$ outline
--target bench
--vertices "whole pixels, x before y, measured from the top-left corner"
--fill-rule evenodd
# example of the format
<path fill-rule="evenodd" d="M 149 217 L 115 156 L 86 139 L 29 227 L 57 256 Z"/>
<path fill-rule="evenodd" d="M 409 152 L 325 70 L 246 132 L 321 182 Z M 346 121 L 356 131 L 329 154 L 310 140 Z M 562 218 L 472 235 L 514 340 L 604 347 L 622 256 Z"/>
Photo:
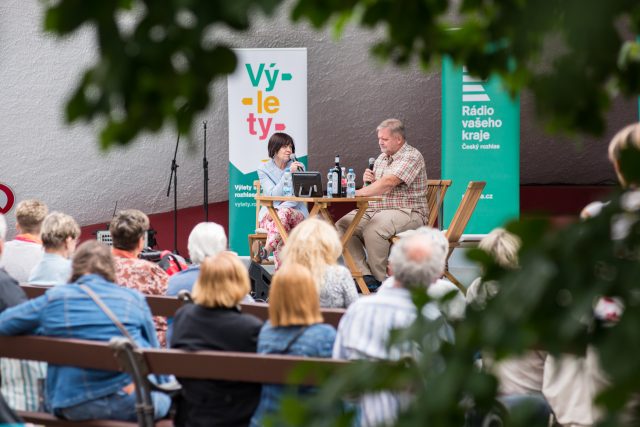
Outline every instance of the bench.
<path fill-rule="evenodd" d="M 17 336 L 13 337 L 0 337 L 0 357 L 43 361 L 48 363 L 114 371 L 128 371 L 132 376 L 137 390 L 145 390 L 146 377 L 145 372 L 160 374 L 172 374 L 176 377 L 296 385 L 317 385 L 330 375 L 349 363 L 347 361 L 279 355 L 266 355 L 251 353 L 208 351 L 188 352 L 179 350 L 122 348 L 129 342 L 123 337 L 113 338 L 111 343 L 85 340 L 32 336 Z M 137 424 L 110 420 L 96 420 L 88 422 L 74 422 L 58 419 L 49 413 L 18 412 L 25 421 L 48 426 L 127 427 L 138 425 L 144 427 L 169 427 L 174 424 L 169 420 L 162 420 L 156 423 L 150 422 L 142 417 Z M 122 360 L 131 357 L 141 360 L 143 378 L 130 371 L 130 367 Z"/>
<path fill-rule="evenodd" d="M 158 316 L 173 317 L 178 309 L 183 305 L 182 301 L 175 297 L 161 296 L 145 295 L 148 304 L 153 315 Z M 240 305 L 243 312 L 251 314 L 264 321 L 268 320 L 268 304 L 264 303 L 246 303 Z M 325 323 L 329 324 L 337 328 L 340 320 L 345 311 L 344 309 L 338 309 L 322 308 L 321 311 Z M 35 298 L 45 293 L 49 286 L 37 286 L 25 284 L 20 285 L 29 298 Z"/>

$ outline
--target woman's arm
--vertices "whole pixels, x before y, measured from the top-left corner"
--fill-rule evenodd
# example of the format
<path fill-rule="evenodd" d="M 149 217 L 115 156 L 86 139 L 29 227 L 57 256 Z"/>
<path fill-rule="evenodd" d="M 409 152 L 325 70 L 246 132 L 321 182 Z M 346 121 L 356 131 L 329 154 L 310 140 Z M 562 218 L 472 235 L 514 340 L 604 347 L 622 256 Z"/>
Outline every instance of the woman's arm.
<path fill-rule="evenodd" d="M 48 292 L 37 298 L 30 300 L 8 309 L 0 314 L 0 335 L 7 336 L 34 333 L 41 324 L 41 315 L 48 302 Z"/>
<path fill-rule="evenodd" d="M 271 174 L 263 168 L 259 168 L 257 171 L 259 179 L 261 184 L 261 188 L 262 194 L 269 196 L 282 196 L 283 194 L 284 175 L 277 179 Z"/>

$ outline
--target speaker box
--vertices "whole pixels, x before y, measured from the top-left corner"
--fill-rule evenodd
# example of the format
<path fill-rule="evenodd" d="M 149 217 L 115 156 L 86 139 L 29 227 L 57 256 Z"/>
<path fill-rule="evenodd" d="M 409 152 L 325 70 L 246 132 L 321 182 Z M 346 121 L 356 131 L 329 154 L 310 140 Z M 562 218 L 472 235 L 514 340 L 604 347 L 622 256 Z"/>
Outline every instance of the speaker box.
<path fill-rule="evenodd" d="M 249 274 L 251 285 L 251 294 L 256 301 L 261 302 L 267 302 L 268 300 L 270 286 L 272 278 L 271 274 L 261 265 L 252 261 L 249 267 Z"/>

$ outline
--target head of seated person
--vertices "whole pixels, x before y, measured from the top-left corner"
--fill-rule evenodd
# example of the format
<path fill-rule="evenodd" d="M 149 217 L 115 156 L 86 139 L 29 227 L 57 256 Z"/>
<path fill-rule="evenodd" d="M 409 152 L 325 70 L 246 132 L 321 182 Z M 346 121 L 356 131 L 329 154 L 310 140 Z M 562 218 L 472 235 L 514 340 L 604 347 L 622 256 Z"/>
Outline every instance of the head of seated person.
<path fill-rule="evenodd" d="M 290 155 L 295 152 L 295 144 L 291 136 L 282 132 L 275 132 L 270 138 L 267 147 L 269 157 L 282 169 L 283 169 L 290 159 Z"/>
<path fill-rule="evenodd" d="M 288 263 L 299 264 L 309 269 L 318 289 L 320 289 L 324 281 L 324 276 L 327 266 L 332 265 L 336 265 L 338 259 L 342 252 L 342 247 L 336 229 L 330 225 L 325 221 L 315 218 L 309 218 L 304 221 L 294 228 L 287 240 L 287 244 L 284 248 L 282 257 L 284 263 Z"/>
<path fill-rule="evenodd" d="M 72 269 L 71 282 L 75 282 L 85 275 L 95 274 L 112 283 L 116 280 L 114 260 L 109 247 L 94 240 L 90 240 L 79 245 L 73 256 L 72 263 Z"/>
<path fill-rule="evenodd" d="M 269 309 L 269 321 L 273 327 L 304 326 L 323 322 L 316 285 L 310 271 L 302 265 L 293 263 L 286 263 L 274 275 L 270 290 Z"/>
<path fill-rule="evenodd" d="M 194 285 L 192 297 L 195 303 L 210 308 L 233 308 L 237 306 L 250 291 L 250 282 L 247 269 L 237 255 L 230 252 L 222 252 L 216 255 L 207 257 L 202 261 L 200 268 L 200 273 Z"/>
<path fill-rule="evenodd" d="M 640 187 L 640 169 L 638 166 L 640 163 L 640 123 L 634 123 L 620 130 L 612 139 L 608 149 L 609 159 L 612 164 L 617 175 L 620 183 L 623 187 L 635 189 Z"/>
<path fill-rule="evenodd" d="M 521 241 L 519 237 L 509 232 L 503 228 L 498 227 L 493 230 L 481 240 L 478 247 L 491 256 L 498 265 L 505 269 L 517 269 L 519 264 L 518 257 L 518 252 L 521 245 Z M 472 303 L 483 308 L 489 298 L 494 297 L 498 291 L 498 284 L 495 282 L 483 282 L 480 277 L 472 282 L 467 291 L 466 298 L 468 303 Z"/>
<path fill-rule="evenodd" d="M 58 254 L 69 259 L 75 250 L 78 239 L 80 236 L 80 228 L 76 221 L 70 215 L 55 211 L 46 216 L 42 224 L 41 233 L 42 242 L 46 253 L 53 253 Z"/>
<path fill-rule="evenodd" d="M 136 257 L 141 252 L 144 246 L 144 236 L 149 227 L 149 218 L 142 212 L 135 209 L 121 210 L 111 221 L 109 228 L 112 240 L 113 248 L 130 253 Z"/>
<path fill-rule="evenodd" d="M 216 255 L 226 250 L 227 244 L 227 237 L 224 228 L 218 224 L 213 222 L 203 222 L 196 225 L 191 232 L 188 239 L 188 251 L 192 263 L 197 265 L 202 263 L 206 257 Z"/>
<path fill-rule="evenodd" d="M 16 226 L 20 234 L 29 234 L 39 238 L 42 223 L 48 212 L 47 206 L 41 201 L 34 199 L 20 201 L 16 207 Z"/>

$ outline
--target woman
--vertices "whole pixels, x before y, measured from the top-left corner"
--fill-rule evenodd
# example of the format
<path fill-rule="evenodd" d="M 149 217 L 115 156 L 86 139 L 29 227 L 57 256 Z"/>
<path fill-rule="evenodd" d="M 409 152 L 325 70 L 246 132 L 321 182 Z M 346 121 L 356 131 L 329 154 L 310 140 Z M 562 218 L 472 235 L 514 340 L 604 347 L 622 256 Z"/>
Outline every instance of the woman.
<path fill-rule="evenodd" d="M 28 280 L 29 284 L 44 285 L 59 285 L 68 283 L 71 275 L 71 262 L 70 258 L 75 250 L 78 239 L 80 236 L 80 229 L 77 223 L 71 216 L 58 212 L 52 212 L 43 220 L 41 231 L 41 238 L 44 249 L 44 254 L 40 262 L 32 270 Z"/>
<path fill-rule="evenodd" d="M 41 296 L 6 310 L 0 316 L 0 335 L 37 334 L 47 336 L 93 340 L 108 342 L 113 336 L 123 336 L 118 328 L 83 288 L 87 287 L 100 297 L 104 303 L 125 326 L 130 334 L 139 346 L 158 348 L 158 343 L 149 308 L 143 295 L 136 291 L 115 285 L 115 267 L 109 248 L 95 241 L 88 241 L 79 246 L 73 258 L 71 285 L 53 287 Z M 46 395 L 53 413 L 57 416 L 68 420 L 79 421 L 94 419 L 109 419 L 125 421 L 136 421 L 135 392 L 130 375 L 121 372 L 86 369 L 68 366 L 48 365 Z M 162 418 L 168 413 L 171 401 L 167 395 L 152 391 L 155 419 Z"/>
<path fill-rule="evenodd" d="M 318 295 L 315 283 L 308 269 L 300 265 L 287 263 L 274 275 L 270 290 L 269 319 L 262 328 L 258 340 L 258 353 L 267 354 L 284 354 L 300 356 L 330 358 L 337 331 L 332 326 L 321 323 L 323 319 L 320 311 Z M 263 417 L 277 411 L 284 389 L 283 385 L 267 384 L 262 387 L 260 403 L 251 421 L 251 427 L 262 426 Z M 307 394 L 313 391 L 314 387 L 298 387 L 297 391 L 299 395 Z"/>
<path fill-rule="evenodd" d="M 174 319 L 171 346 L 178 349 L 189 350 L 209 350 L 243 352 L 255 352 L 258 334 L 263 323 L 254 316 L 240 313 L 238 305 L 248 293 L 250 288 L 249 276 L 246 268 L 236 255 L 229 252 L 222 252 L 216 255 L 205 258 L 200 267 L 200 273 L 193 287 L 193 299 L 195 303 L 186 305 L 177 312 Z M 259 400 L 261 385 L 254 383 L 190 379 L 182 378 L 183 392 L 175 422 L 176 426 L 247 426 Z"/>
<path fill-rule="evenodd" d="M 319 293 L 320 307 L 335 308 L 346 308 L 357 299 L 357 291 L 352 277 L 348 269 L 336 262 L 342 252 L 342 246 L 336 230 L 326 222 L 316 218 L 309 218 L 296 227 L 288 238 L 287 246 L 283 249 L 282 258 L 284 264 L 293 263 L 303 265 L 309 269 Z"/>
<path fill-rule="evenodd" d="M 268 155 L 271 160 L 261 164 L 257 171 L 263 194 L 269 196 L 282 196 L 285 172 L 294 172 L 303 170 L 303 165 L 299 162 L 290 160 L 291 153 L 295 153 L 295 147 L 293 139 L 287 133 L 274 133 L 268 143 Z M 259 240 L 253 249 L 254 257 L 266 259 L 273 250 L 276 269 L 280 266 L 280 253 L 283 243 L 282 238 L 273 220 L 268 213 L 267 207 L 262 206 L 258 217 L 260 227 L 267 230 L 267 238 L 265 246 L 261 248 Z M 276 202 L 274 204 L 284 228 L 288 232 L 308 216 L 308 211 L 304 202 Z"/>

